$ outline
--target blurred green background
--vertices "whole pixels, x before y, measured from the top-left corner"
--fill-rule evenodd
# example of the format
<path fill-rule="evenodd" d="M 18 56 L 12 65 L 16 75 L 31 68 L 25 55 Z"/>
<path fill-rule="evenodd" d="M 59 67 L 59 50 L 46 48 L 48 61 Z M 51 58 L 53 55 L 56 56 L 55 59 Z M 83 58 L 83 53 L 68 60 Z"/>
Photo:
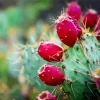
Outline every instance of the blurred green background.
<path fill-rule="evenodd" d="M 28 64 L 31 64 L 32 66 L 35 64 L 36 69 L 31 69 L 30 65 L 29 65 L 25 67 L 26 73 L 23 74 L 23 68 L 21 60 L 21 54 L 24 53 L 24 50 L 19 50 L 20 47 L 22 47 L 26 46 L 27 49 L 30 50 L 30 46 L 28 45 L 34 45 L 34 47 L 37 47 L 38 43 L 42 40 L 50 40 L 50 39 L 55 41 L 55 34 L 50 35 L 51 33 L 55 33 L 55 31 L 53 27 L 50 28 L 50 25 L 54 24 L 52 15 L 50 14 L 52 13 L 45 13 L 48 11 L 53 7 L 53 1 L 51 0 L 0 0 L 0 100 L 34 100 L 36 99 L 36 95 L 42 91 L 48 89 L 48 90 L 52 90 L 52 88 L 44 85 L 37 77 L 37 71 L 41 64 L 44 64 L 45 61 L 41 60 L 39 64 L 37 59 L 38 59 L 37 55 L 33 57 L 33 54 L 32 57 L 33 61 Z M 29 79 L 28 80 L 27 75 L 31 75 L 31 79 Z M 26 61 L 27 61 L 27 59 L 23 59 Z M 34 51 L 33 47 L 32 48 Z"/>
<path fill-rule="evenodd" d="M 39 38 L 36 34 L 39 34 L 43 32 L 44 31 L 46 31 L 49 26 L 47 23 L 47 19 L 49 18 L 49 15 L 45 22 L 40 17 L 41 15 L 39 14 L 43 11 L 45 11 L 48 9 L 52 6 L 52 1 L 50 0 L 0 0 L 0 100 L 35 100 L 36 95 L 40 92 L 35 86 L 30 86 L 30 88 L 27 84 L 23 84 L 26 83 L 21 81 L 25 80 L 22 78 L 25 76 L 21 75 L 20 76 L 21 69 L 18 70 L 18 68 L 22 66 L 20 65 L 22 64 L 18 63 L 18 55 L 14 52 L 16 52 L 15 47 L 17 47 L 17 43 L 24 44 L 29 44 L 27 43 L 34 44 L 32 43 L 38 41 L 38 37 Z M 34 37 L 33 38 L 33 39 L 30 38 Z M 33 35 L 35 36 L 30 36 Z M 35 72 L 34 74 L 36 74 Z M 13 63 L 14 62 L 16 63 Z"/>

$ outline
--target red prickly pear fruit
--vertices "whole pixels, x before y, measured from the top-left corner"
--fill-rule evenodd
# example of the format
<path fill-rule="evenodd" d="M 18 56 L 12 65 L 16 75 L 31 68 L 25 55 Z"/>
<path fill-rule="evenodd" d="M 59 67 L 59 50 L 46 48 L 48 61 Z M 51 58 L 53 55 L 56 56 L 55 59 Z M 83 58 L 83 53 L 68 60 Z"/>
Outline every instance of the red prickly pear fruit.
<path fill-rule="evenodd" d="M 98 19 L 98 15 L 97 11 L 93 9 L 89 9 L 84 16 L 83 21 L 84 25 L 86 25 L 86 28 L 90 27 L 94 27 L 97 23 Z"/>
<path fill-rule="evenodd" d="M 80 37 L 82 34 L 82 28 L 81 27 L 78 23 L 78 21 L 70 16 L 68 16 L 71 21 L 72 19 L 72 21 L 76 27 L 78 33 L 78 37 Z"/>
<path fill-rule="evenodd" d="M 96 37 L 99 41 L 100 39 L 100 22 L 99 22 L 96 27 L 95 29 Z"/>
<path fill-rule="evenodd" d="M 38 71 L 38 75 L 41 80 L 46 84 L 52 86 L 56 86 L 62 83 L 63 83 L 64 79 L 64 74 L 62 73 L 60 69 L 53 65 L 46 64 L 41 67 L 40 68 Z"/>
<path fill-rule="evenodd" d="M 67 11 L 68 15 L 69 15 L 74 18 L 74 19 L 79 20 L 81 16 L 81 8 L 78 4 L 77 2 L 72 2 L 68 3 Z"/>
<path fill-rule="evenodd" d="M 56 44 L 51 42 L 41 42 L 38 48 L 38 54 L 45 60 L 49 62 L 54 61 L 61 61 L 63 54 L 63 48 Z"/>
<path fill-rule="evenodd" d="M 67 45 L 71 47 L 73 47 L 76 42 L 78 35 L 77 29 L 73 22 L 69 19 L 68 15 L 64 13 L 65 14 L 63 14 L 60 16 L 59 17 L 56 21 L 56 29 L 59 37 L 62 42 Z"/>
<path fill-rule="evenodd" d="M 36 100 L 57 100 L 55 96 L 54 96 L 48 91 L 43 91 L 43 92 L 39 94 L 36 98 Z"/>

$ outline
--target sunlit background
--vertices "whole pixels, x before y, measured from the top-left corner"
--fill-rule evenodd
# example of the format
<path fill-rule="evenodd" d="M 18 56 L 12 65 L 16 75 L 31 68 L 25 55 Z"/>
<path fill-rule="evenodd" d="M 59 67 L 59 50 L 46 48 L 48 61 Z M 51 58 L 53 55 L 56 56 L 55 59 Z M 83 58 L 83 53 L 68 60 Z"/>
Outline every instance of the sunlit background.
<path fill-rule="evenodd" d="M 17 57 L 17 54 L 20 55 L 20 52 L 16 52 L 16 48 L 17 49 L 24 44 L 26 45 L 30 44 L 33 45 L 37 45 L 40 40 L 51 40 L 56 42 L 59 43 L 59 41 L 54 39 L 55 35 L 56 34 L 54 34 L 51 36 L 50 34 L 55 33 L 55 31 L 54 27 L 55 27 L 54 22 L 61 13 L 62 10 L 62 12 L 66 10 L 66 6 L 68 2 L 73 1 L 71 0 L 0 0 L 0 100 L 35 100 L 36 95 L 40 92 L 41 88 L 40 90 L 35 87 L 36 86 L 30 87 L 32 86 L 28 87 L 25 83 L 24 85 L 25 79 L 24 80 L 23 76 L 19 75 L 20 71 L 18 68 L 21 66 L 19 62 L 20 62 L 20 58 Z M 83 12 L 87 10 L 89 8 L 93 8 L 100 12 L 100 0 L 78 0 L 78 3 L 81 5 Z M 43 35 L 41 38 L 41 34 Z M 33 74 L 35 74 L 34 72 L 33 70 Z"/>

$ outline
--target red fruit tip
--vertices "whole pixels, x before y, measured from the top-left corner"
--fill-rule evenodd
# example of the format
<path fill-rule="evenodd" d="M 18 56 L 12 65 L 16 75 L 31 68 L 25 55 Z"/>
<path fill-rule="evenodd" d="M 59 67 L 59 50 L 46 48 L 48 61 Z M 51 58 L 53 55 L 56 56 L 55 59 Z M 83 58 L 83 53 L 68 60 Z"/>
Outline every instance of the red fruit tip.
<path fill-rule="evenodd" d="M 66 18 L 67 14 L 65 13 L 63 13 L 63 14 L 59 16 L 57 20 L 56 19 L 55 23 L 59 23 L 63 22 Z"/>
<path fill-rule="evenodd" d="M 47 96 L 47 93 L 44 92 L 44 94 L 43 92 L 41 96 L 40 94 L 40 98 L 43 99 L 47 98 L 48 94 Z"/>
<path fill-rule="evenodd" d="M 68 6 L 66 10 L 67 10 L 68 15 L 69 15 L 77 20 L 79 20 L 81 16 L 81 11 L 80 4 L 79 6 L 77 2 L 70 2 L 69 4 L 68 2 Z"/>
<path fill-rule="evenodd" d="M 38 73 L 39 74 L 43 73 L 45 69 L 46 65 L 47 64 L 43 65 L 43 66 L 39 68 Z"/>
<path fill-rule="evenodd" d="M 75 1 L 71 1 L 73 2 L 69 2 L 68 5 L 73 4 L 79 4 Z"/>
<path fill-rule="evenodd" d="M 49 91 L 43 91 L 43 92 L 39 94 L 36 98 L 36 100 L 56 100 L 56 97 L 52 95 Z"/>
<path fill-rule="evenodd" d="M 97 11 L 93 9 L 89 9 L 89 12 L 93 14 L 97 14 Z"/>
<path fill-rule="evenodd" d="M 94 27 L 97 23 L 98 19 L 98 12 L 96 10 L 92 9 L 88 9 L 88 10 L 85 14 L 83 20 L 83 22 L 86 26 L 86 28 L 90 27 L 90 28 Z"/>

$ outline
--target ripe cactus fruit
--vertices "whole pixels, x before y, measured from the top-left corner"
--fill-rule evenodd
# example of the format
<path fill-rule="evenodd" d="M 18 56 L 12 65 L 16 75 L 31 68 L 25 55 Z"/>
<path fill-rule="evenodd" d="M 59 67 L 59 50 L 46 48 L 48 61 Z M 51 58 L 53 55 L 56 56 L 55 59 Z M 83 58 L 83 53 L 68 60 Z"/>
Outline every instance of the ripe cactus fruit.
<path fill-rule="evenodd" d="M 43 92 L 39 94 L 36 98 L 36 100 L 56 100 L 56 97 L 52 95 L 49 91 L 43 91 Z"/>
<path fill-rule="evenodd" d="M 69 17 L 72 21 L 76 27 L 78 33 L 78 37 L 80 37 L 82 34 L 82 29 L 80 25 L 78 23 L 76 19 L 72 18 L 69 16 Z"/>
<path fill-rule="evenodd" d="M 68 15 L 64 13 L 65 14 L 63 14 L 60 16 L 59 17 L 56 21 L 56 29 L 59 37 L 62 42 L 67 45 L 71 47 L 73 47 L 76 42 L 78 35 L 77 29 L 73 22 L 71 20 L 68 16 Z"/>
<path fill-rule="evenodd" d="M 71 2 L 69 3 L 68 4 L 67 11 L 68 15 L 69 15 L 77 20 L 79 20 L 81 16 L 81 8 L 78 4 L 77 2 Z"/>
<path fill-rule="evenodd" d="M 94 27 L 97 23 L 98 19 L 98 15 L 97 11 L 93 9 L 89 9 L 85 14 L 83 20 L 84 26 L 85 24 L 87 28 L 90 27 Z"/>
<path fill-rule="evenodd" d="M 41 42 L 38 48 L 38 54 L 45 60 L 49 62 L 56 61 L 60 61 L 62 59 L 63 53 L 63 48 L 54 43 L 50 42 Z"/>
<path fill-rule="evenodd" d="M 97 39 L 100 40 L 100 21 L 97 25 L 95 30 L 96 36 Z"/>
<path fill-rule="evenodd" d="M 53 65 L 46 64 L 41 67 L 40 68 L 38 71 L 38 75 L 41 80 L 46 84 L 51 86 L 55 86 L 60 84 L 63 83 L 64 79 L 64 75 L 60 70 L 60 69 Z"/>

